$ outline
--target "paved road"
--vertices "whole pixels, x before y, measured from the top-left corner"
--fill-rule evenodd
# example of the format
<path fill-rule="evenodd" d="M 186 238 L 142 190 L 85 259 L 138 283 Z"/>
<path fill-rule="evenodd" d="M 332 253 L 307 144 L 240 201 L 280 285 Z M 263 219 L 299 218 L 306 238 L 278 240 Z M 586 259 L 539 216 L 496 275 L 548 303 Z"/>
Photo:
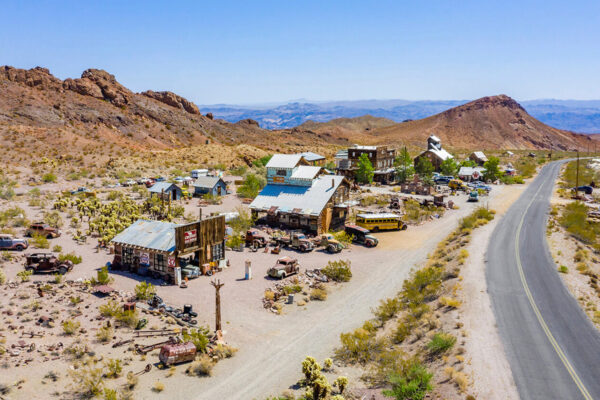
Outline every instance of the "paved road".
<path fill-rule="evenodd" d="M 494 231 L 488 248 L 486 274 L 488 287 L 499 330 L 519 393 L 522 399 L 600 400 L 600 335 L 583 312 L 560 278 L 548 247 L 545 234 L 549 204 L 554 182 L 559 172 L 561 162 L 553 162 L 544 167 L 530 186 L 508 211 Z"/>

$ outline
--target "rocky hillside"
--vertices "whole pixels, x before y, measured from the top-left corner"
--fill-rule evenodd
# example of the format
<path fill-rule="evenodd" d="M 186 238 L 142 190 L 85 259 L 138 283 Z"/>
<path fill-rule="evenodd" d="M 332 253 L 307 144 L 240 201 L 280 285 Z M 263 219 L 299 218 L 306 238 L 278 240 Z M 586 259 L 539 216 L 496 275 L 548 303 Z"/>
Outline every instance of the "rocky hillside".
<path fill-rule="evenodd" d="M 458 106 L 424 119 L 392 124 L 367 130 L 363 127 L 349 130 L 346 122 L 335 124 L 336 120 L 321 124 L 311 124 L 311 130 L 318 133 L 341 133 L 349 140 L 360 138 L 371 143 L 380 143 L 403 144 L 414 146 L 424 146 L 427 136 L 434 134 L 440 137 L 446 146 L 468 149 L 550 149 L 565 150 L 579 148 L 584 149 L 591 138 L 585 135 L 557 129 L 544 124 L 529 115 L 523 107 L 511 98 L 505 95 L 486 97 Z"/>
<path fill-rule="evenodd" d="M 210 143 L 226 145 L 248 144 L 269 151 L 289 151 L 298 148 L 327 146 L 336 139 L 322 138 L 315 134 L 308 134 L 301 137 L 290 131 L 273 131 L 262 129 L 256 121 L 246 120 L 234 123 L 213 119 L 211 114 L 202 115 L 195 104 L 172 92 L 157 92 L 150 90 L 140 93 L 135 93 L 119 83 L 114 76 L 103 70 L 89 69 L 83 72 L 80 78 L 62 80 L 52 75 L 48 69 L 38 67 L 28 70 L 5 66 L 0 68 L 0 142 L 4 145 L 0 153 L 1 159 L 27 164 L 37 156 L 106 158 L 149 151 L 176 149 Z"/>

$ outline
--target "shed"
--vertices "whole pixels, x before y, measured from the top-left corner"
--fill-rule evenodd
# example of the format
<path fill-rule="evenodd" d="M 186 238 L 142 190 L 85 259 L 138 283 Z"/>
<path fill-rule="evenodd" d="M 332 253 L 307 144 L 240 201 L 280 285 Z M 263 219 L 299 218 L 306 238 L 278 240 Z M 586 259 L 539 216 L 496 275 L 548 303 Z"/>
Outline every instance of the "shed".
<path fill-rule="evenodd" d="M 181 188 L 174 183 L 166 182 L 156 182 L 149 190 L 151 196 L 159 196 L 164 195 L 165 199 L 178 200 L 183 197 L 183 193 Z"/>
<path fill-rule="evenodd" d="M 485 168 L 481 167 L 461 167 L 458 173 L 458 177 L 463 180 L 465 181 L 469 181 L 482 179 L 482 177 L 485 172 Z"/>
<path fill-rule="evenodd" d="M 469 160 L 473 161 L 477 164 L 481 166 L 483 166 L 484 163 L 488 161 L 488 159 L 486 155 L 481 151 L 475 151 L 469 156 Z"/>
<path fill-rule="evenodd" d="M 313 152 L 307 151 L 308 152 L 299 153 L 309 164 L 314 165 L 322 165 L 324 162 L 326 158 L 323 156 L 319 154 Z"/>
<path fill-rule="evenodd" d="M 207 176 L 200 176 L 195 180 L 193 184 L 194 190 L 194 194 L 200 196 L 206 194 L 210 194 L 213 196 L 224 196 L 227 192 L 227 186 L 223 179 L 219 177 Z"/>

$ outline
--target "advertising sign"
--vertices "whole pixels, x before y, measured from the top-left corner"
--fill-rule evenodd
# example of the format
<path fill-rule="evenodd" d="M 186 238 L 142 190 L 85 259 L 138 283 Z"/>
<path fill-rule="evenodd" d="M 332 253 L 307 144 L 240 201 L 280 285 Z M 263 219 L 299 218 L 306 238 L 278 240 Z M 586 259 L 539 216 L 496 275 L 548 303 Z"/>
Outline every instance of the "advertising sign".
<path fill-rule="evenodd" d="M 176 257 L 170 256 L 168 258 L 168 267 L 171 268 L 175 268 L 176 264 L 176 262 L 175 258 Z"/>
<path fill-rule="evenodd" d="M 142 252 L 140 255 L 140 264 L 149 264 L 149 253 Z"/>
<path fill-rule="evenodd" d="M 184 234 L 184 243 L 187 245 L 191 244 L 196 243 L 197 239 L 197 229 L 190 229 L 192 230 L 185 231 Z"/>

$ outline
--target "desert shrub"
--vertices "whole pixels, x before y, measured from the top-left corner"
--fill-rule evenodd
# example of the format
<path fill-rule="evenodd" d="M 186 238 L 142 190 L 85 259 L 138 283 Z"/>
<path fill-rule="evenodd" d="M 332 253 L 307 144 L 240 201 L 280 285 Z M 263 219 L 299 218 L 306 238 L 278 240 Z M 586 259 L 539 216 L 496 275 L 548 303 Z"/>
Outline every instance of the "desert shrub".
<path fill-rule="evenodd" d="M 106 303 L 98 307 L 100 314 L 105 317 L 112 317 L 118 314 L 121 309 L 120 305 L 114 300 L 111 299 Z"/>
<path fill-rule="evenodd" d="M 70 319 L 69 320 L 65 320 L 62 324 L 63 330 L 66 335 L 74 335 L 79 329 L 81 324 L 77 321 L 75 321 Z"/>
<path fill-rule="evenodd" d="M 344 231 L 339 231 L 333 233 L 334 238 L 340 242 L 346 248 L 347 248 L 351 245 L 353 240 L 354 240 L 354 235 L 349 234 Z"/>
<path fill-rule="evenodd" d="M 192 362 L 186 370 L 186 374 L 194 376 L 211 376 L 214 365 L 213 360 L 207 355 L 203 353 L 196 361 Z"/>
<path fill-rule="evenodd" d="M 54 173 L 48 172 L 42 176 L 42 181 L 45 183 L 53 183 L 57 181 L 57 177 Z"/>
<path fill-rule="evenodd" d="M 244 240 L 241 234 L 234 234 L 230 236 L 229 237 L 226 242 L 226 246 L 230 248 L 237 248 L 243 244 L 244 244 Z"/>
<path fill-rule="evenodd" d="M 403 303 L 407 306 L 411 304 L 417 304 L 434 300 L 438 296 L 441 286 L 443 271 L 442 269 L 430 266 L 412 272 L 410 277 L 404 281 L 401 294 Z"/>
<path fill-rule="evenodd" d="M 54 245 L 52 249 L 53 252 L 60 253 L 62 250 L 62 246 L 58 245 Z"/>
<path fill-rule="evenodd" d="M 80 296 L 71 296 L 69 299 L 71 305 L 75 306 L 79 304 L 83 301 Z"/>
<path fill-rule="evenodd" d="M 141 281 L 135 288 L 135 294 L 137 299 L 142 300 L 147 300 L 151 298 L 156 292 L 156 289 L 153 284 L 145 281 Z"/>
<path fill-rule="evenodd" d="M 102 368 L 96 368 L 90 365 L 70 371 L 73 381 L 73 385 L 74 391 L 84 398 L 92 398 L 100 395 L 102 392 L 104 384 L 103 379 L 103 372 Z"/>
<path fill-rule="evenodd" d="M 564 274 L 568 273 L 568 267 L 564 266 L 566 265 L 561 265 L 558 269 L 558 270 L 560 273 L 564 273 Z"/>
<path fill-rule="evenodd" d="M 118 400 L 118 394 L 116 390 L 115 389 L 105 388 L 104 387 L 103 394 L 103 400 Z"/>
<path fill-rule="evenodd" d="M 107 370 L 106 374 L 105 375 L 109 378 L 116 378 L 120 376 L 122 372 L 123 367 L 122 365 L 122 361 L 119 359 L 111 359 L 113 358 L 109 359 L 104 363 Z"/>
<path fill-rule="evenodd" d="M 97 270 L 97 274 L 96 278 L 92 278 L 91 280 L 91 284 L 95 286 L 100 285 L 105 285 L 110 283 L 114 279 L 109 275 L 108 266 L 104 266 Z"/>
<path fill-rule="evenodd" d="M 430 354 L 435 355 L 441 354 L 447 351 L 453 347 L 456 342 L 456 338 L 450 334 L 440 332 L 435 334 L 427 345 L 427 349 L 429 350 Z"/>
<path fill-rule="evenodd" d="M 152 388 L 152 391 L 159 393 L 165 390 L 165 385 L 159 381 L 158 381 L 156 382 L 155 382 Z"/>
<path fill-rule="evenodd" d="M 403 373 L 395 373 L 390 375 L 388 383 L 391 385 L 391 389 L 383 391 L 384 395 L 389 397 L 393 397 L 398 400 L 423 400 L 428 392 L 432 390 L 432 386 L 430 382 L 433 376 L 422 364 L 415 362 Z"/>
<path fill-rule="evenodd" d="M 34 271 L 29 270 L 25 270 L 17 273 L 17 276 L 20 278 L 21 282 L 28 282 L 33 272 Z"/>
<path fill-rule="evenodd" d="M 381 300 L 379 305 L 374 311 L 374 315 L 380 320 L 382 324 L 393 318 L 401 309 L 401 303 L 399 298 L 394 297 L 392 298 L 388 298 L 384 300 Z"/>
<path fill-rule="evenodd" d="M 469 215 L 463 218 L 459 222 L 459 229 L 463 230 L 466 229 L 472 229 L 482 225 L 494 219 L 495 211 L 487 209 L 483 207 L 479 207 Z"/>
<path fill-rule="evenodd" d="M 351 363 L 358 363 L 363 365 L 370 361 L 376 359 L 378 354 L 383 350 L 384 346 L 383 340 L 376 338 L 375 329 L 372 325 L 367 322 L 362 327 L 348 333 L 343 333 L 340 335 L 341 347 L 335 349 L 335 353 L 336 357 L 343 361 Z"/>
<path fill-rule="evenodd" d="M 275 293 L 271 290 L 265 290 L 264 297 L 265 299 L 270 301 L 275 299 Z"/>
<path fill-rule="evenodd" d="M 570 234 L 578 240 L 588 244 L 595 244 L 597 239 L 598 229 L 598 225 L 588 221 L 587 216 L 588 209 L 586 205 L 579 201 L 575 201 L 566 205 L 563 209 L 562 214 L 559 219 L 559 222 L 567 231 Z"/>
<path fill-rule="evenodd" d="M 97 331 L 96 335 L 97 339 L 101 342 L 106 342 L 111 341 L 114 335 L 114 329 L 110 326 L 103 326 Z"/>
<path fill-rule="evenodd" d="M 193 329 L 183 332 L 182 334 L 184 341 L 191 341 L 195 345 L 198 352 L 205 353 L 209 340 L 209 332 L 208 328 L 202 327 L 197 329 Z"/>
<path fill-rule="evenodd" d="M 126 379 L 126 388 L 129 390 L 133 390 L 137 385 L 139 381 L 139 377 L 132 372 L 131 371 L 127 374 Z"/>
<path fill-rule="evenodd" d="M 440 304 L 443 306 L 451 308 L 459 308 L 461 304 L 461 302 L 457 299 L 449 297 L 441 297 L 440 300 Z"/>
<path fill-rule="evenodd" d="M 213 349 L 213 353 L 211 354 L 219 359 L 224 359 L 233 357 L 233 356 L 237 351 L 237 349 L 231 346 L 219 343 Z"/>
<path fill-rule="evenodd" d="M 329 261 L 327 265 L 320 271 L 329 278 L 337 282 L 347 282 L 351 279 L 352 275 L 351 268 L 351 264 L 350 260 L 339 260 L 335 261 Z"/>
<path fill-rule="evenodd" d="M 59 212 L 55 210 L 55 211 L 45 213 L 43 218 L 45 222 L 51 226 L 59 228 L 63 225 L 63 221 L 61 216 Z"/>
<path fill-rule="evenodd" d="M 139 321 L 139 314 L 137 310 L 129 310 L 125 311 L 120 309 L 115 315 L 115 319 L 124 325 L 128 326 L 130 328 L 135 328 Z"/>
<path fill-rule="evenodd" d="M 315 288 L 311 290 L 310 295 L 310 299 L 312 300 L 325 301 L 327 298 L 327 293 L 326 289 L 316 288 Z"/>
<path fill-rule="evenodd" d="M 283 290 L 285 294 L 299 293 L 302 292 L 302 286 L 298 284 L 290 284 L 292 285 L 287 285 L 283 287 Z"/>
<path fill-rule="evenodd" d="M 60 253 L 58 257 L 59 261 L 63 261 L 67 260 L 72 262 L 75 265 L 80 264 L 82 261 L 82 257 L 76 255 L 72 252 L 65 254 Z"/>
<path fill-rule="evenodd" d="M 34 234 L 30 240 L 32 244 L 35 248 L 44 249 L 48 249 L 49 247 L 49 241 L 45 236 L 38 234 Z"/>
<path fill-rule="evenodd" d="M 5 284 L 7 279 L 4 270 L 0 268 L 0 285 L 1 285 Z"/>

